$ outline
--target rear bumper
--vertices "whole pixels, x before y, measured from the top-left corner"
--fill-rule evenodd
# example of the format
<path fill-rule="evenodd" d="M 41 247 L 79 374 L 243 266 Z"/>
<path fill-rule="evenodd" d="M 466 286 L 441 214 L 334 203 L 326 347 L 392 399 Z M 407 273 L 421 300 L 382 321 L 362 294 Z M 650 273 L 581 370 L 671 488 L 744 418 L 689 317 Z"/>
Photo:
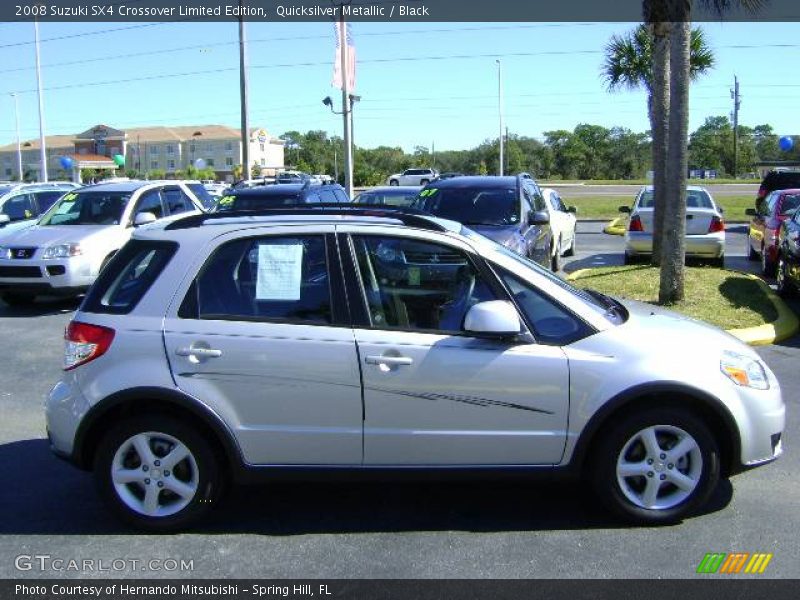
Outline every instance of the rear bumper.
<path fill-rule="evenodd" d="M 724 256 L 725 246 L 725 240 L 724 233 L 715 233 L 702 235 L 686 235 L 685 247 L 686 255 L 707 258 L 719 258 Z M 626 232 L 626 253 L 630 255 L 651 254 L 653 246 L 653 237 L 651 233 L 643 232 Z"/>

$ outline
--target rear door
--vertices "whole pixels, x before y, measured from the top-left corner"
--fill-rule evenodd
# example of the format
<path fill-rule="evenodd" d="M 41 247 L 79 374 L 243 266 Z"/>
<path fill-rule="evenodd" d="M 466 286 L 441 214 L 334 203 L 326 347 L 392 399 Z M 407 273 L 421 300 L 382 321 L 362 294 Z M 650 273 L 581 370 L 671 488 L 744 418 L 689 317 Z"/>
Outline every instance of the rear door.
<path fill-rule="evenodd" d="M 177 387 L 216 410 L 233 429 L 248 464 L 360 465 L 362 460 L 362 398 L 356 347 L 343 299 L 342 280 L 332 227 L 297 228 L 271 229 L 268 234 L 234 233 L 219 238 L 196 265 L 192 277 L 183 283 L 165 319 L 165 348 Z"/>

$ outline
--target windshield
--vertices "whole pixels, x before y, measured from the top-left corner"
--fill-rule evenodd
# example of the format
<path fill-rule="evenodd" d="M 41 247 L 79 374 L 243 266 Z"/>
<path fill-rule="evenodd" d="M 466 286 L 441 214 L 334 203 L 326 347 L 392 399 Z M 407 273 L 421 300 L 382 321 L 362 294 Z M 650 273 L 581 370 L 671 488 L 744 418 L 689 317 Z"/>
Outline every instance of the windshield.
<path fill-rule="evenodd" d="M 787 194 L 782 197 L 780 208 L 780 215 L 790 215 L 794 214 L 800 205 L 800 194 Z"/>
<path fill-rule="evenodd" d="M 187 186 L 206 209 L 210 208 L 214 205 L 215 201 L 213 197 L 203 185 L 198 183 L 188 183 Z"/>
<path fill-rule="evenodd" d="M 687 208 L 699 208 L 714 209 L 713 203 L 710 197 L 705 191 L 699 190 L 687 190 L 686 197 Z M 639 199 L 639 208 L 654 208 L 654 192 L 651 190 L 646 190 L 641 195 Z"/>
<path fill-rule="evenodd" d="M 393 192 L 365 192 L 356 197 L 354 202 L 362 204 L 398 206 L 403 207 L 408 207 L 412 205 L 417 196 L 416 192 Z"/>
<path fill-rule="evenodd" d="M 52 206 L 38 224 L 44 226 L 57 225 L 119 225 L 131 196 L 130 192 L 81 191 L 68 193 Z"/>
<path fill-rule="evenodd" d="M 300 195 L 296 192 L 289 192 L 264 195 L 254 195 L 240 196 L 234 195 L 224 196 L 220 199 L 213 212 L 225 212 L 237 210 L 257 210 L 262 208 L 288 206 L 292 206 L 300 203 Z"/>
<path fill-rule="evenodd" d="M 453 220 L 469 226 L 506 226 L 520 223 L 520 205 L 516 188 L 476 188 L 446 187 L 444 188 L 427 188 L 420 193 L 415 203 L 414 207 L 439 217 Z"/>
<path fill-rule="evenodd" d="M 611 323 L 618 324 L 624 322 L 624 318 L 617 308 L 622 306 L 615 301 L 596 292 L 592 292 L 575 287 L 552 272 L 535 262 L 484 236 L 464 227 L 460 233 L 464 236 L 481 244 L 487 244 L 500 254 L 510 258 L 547 279 L 562 289 L 570 293 L 581 300 L 591 308 L 608 319 Z"/>

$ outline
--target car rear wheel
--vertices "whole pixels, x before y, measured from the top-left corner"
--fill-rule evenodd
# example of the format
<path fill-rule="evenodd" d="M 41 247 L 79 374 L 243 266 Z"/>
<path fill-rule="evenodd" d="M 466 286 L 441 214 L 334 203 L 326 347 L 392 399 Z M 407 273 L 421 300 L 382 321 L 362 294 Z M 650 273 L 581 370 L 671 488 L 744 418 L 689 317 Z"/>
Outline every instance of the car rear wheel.
<path fill-rule="evenodd" d="M 553 272 L 557 272 L 561 270 L 561 259 L 560 240 L 558 243 L 554 243 L 554 247 L 551 248 L 551 269 Z"/>
<path fill-rule="evenodd" d="M 769 260 L 769 254 L 766 247 L 762 245 L 761 250 L 761 267 L 763 275 L 770 277 L 774 276 L 776 271 L 776 266 L 773 261 Z"/>
<path fill-rule="evenodd" d="M 784 298 L 792 296 L 796 291 L 792 283 L 788 278 L 788 268 L 787 263 L 783 254 L 779 254 L 776 270 L 776 286 L 778 294 Z"/>
<path fill-rule="evenodd" d="M 33 303 L 35 296 L 30 294 L 7 293 L 2 295 L 2 299 L 7 305 L 15 307 L 27 306 Z"/>
<path fill-rule="evenodd" d="M 750 238 L 748 234 L 747 241 L 747 254 L 748 260 L 754 262 L 759 259 L 759 255 L 754 249 L 752 245 Z"/>
<path fill-rule="evenodd" d="M 162 532 L 179 530 L 194 522 L 211 509 L 219 499 L 224 486 L 217 461 L 208 441 L 190 426 L 172 417 L 157 415 L 149 415 L 121 423 L 110 431 L 100 443 L 95 457 L 94 470 L 95 480 L 101 495 L 121 519 L 138 528 L 150 531 Z"/>
<path fill-rule="evenodd" d="M 595 459 L 590 472 L 594 487 L 602 502 L 614 513 L 626 520 L 639 523 L 664 524 L 677 521 L 691 514 L 703 505 L 717 485 L 720 475 L 720 459 L 718 445 L 703 421 L 689 411 L 672 408 L 653 408 L 635 413 L 620 421 L 599 444 L 594 453 Z"/>

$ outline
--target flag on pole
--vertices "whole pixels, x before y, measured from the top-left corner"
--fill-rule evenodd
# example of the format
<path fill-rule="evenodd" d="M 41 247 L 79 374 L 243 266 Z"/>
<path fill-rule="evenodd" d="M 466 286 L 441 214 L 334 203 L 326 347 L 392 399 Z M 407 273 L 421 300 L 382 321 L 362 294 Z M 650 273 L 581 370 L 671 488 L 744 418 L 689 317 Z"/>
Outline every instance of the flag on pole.
<path fill-rule="evenodd" d="M 340 23 L 334 23 L 336 42 L 336 46 L 334 68 L 332 86 L 343 90 L 343 81 L 341 69 L 342 65 L 342 55 L 343 47 L 341 41 L 341 26 L 344 25 L 346 32 L 346 55 L 347 85 L 348 91 L 352 92 L 355 88 L 356 56 L 351 27 L 350 23 Z"/>

